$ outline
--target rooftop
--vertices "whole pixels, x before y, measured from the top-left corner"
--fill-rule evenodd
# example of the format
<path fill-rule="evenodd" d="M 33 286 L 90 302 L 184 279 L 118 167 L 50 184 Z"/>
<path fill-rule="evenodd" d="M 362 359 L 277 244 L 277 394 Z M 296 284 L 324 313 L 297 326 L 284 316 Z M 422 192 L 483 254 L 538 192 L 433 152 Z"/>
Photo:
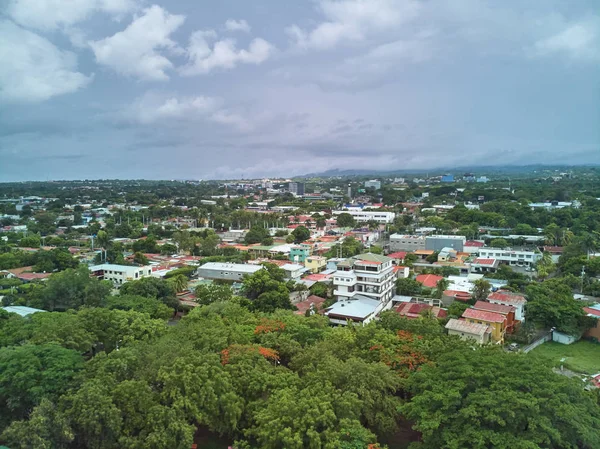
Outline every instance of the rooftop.
<path fill-rule="evenodd" d="M 24 317 L 31 314 L 39 312 L 46 312 L 46 310 L 44 310 L 23 306 L 7 306 L 1 308 L 10 313 L 15 313 L 23 317 Z"/>
<path fill-rule="evenodd" d="M 380 302 L 363 296 L 358 295 L 350 300 L 341 300 L 332 305 L 324 314 L 331 317 L 352 318 L 361 321 L 365 319 L 374 313 Z"/>
<path fill-rule="evenodd" d="M 416 277 L 416 281 L 420 283 L 426 287 L 433 288 L 437 287 L 437 285 L 438 281 L 442 280 L 443 276 L 436 275 L 430 274 L 421 274 Z"/>
<path fill-rule="evenodd" d="M 486 311 L 493 312 L 505 315 L 511 313 L 509 312 L 514 312 L 515 308 L 512 306 L 490 303 L 486 301 L 477 301 L 473 307 L 473 309 Z"/>
<path fill-rule="evenodd" d="M 250 273 L 254 273 L 259 270 L 265 268 L 261 265 L 239 264 L 228 263 L 214 262 L 209 262 L 199 267 L 199 269 L 218 270 L 228 270 L 240 272 Z"/>
<path fill-rule="evenodd" d="M 446 325 L 446 329 L 453 330 L 457 332 L 466 333 L 475 335 L 482 336 L 487 332 L 490 332 L 488 325 L 484 324 L 474 323 L 470 323 L 464 320 L 454 319 L 450 319 Z"/>
<path fill-rule="evenodd" d="M 353 257 L 353 259 L 362 261 L 373 262 L 384 263 L 393 260 L 389 257 L 377 254 L 369 253 L 364 253 L 366 254 L 361 254 Z"/>
<path fill-rule="evenodd" d="M 500 323 L 505 321 L 506 317 L 499 313 L 482 311 L 469 308 L 464 311 L 462 317 L 465 318 L 479 320 L 489 322 L 495 322 Z"/>
<path fill-rule="evenodd" d="M 506 303 L 510 305 L 523 305 L 527 303 L 525 297 L 519 294 L 505 290 L 499 290 L 488 295 L 488 301 L 496 301 Z"/>

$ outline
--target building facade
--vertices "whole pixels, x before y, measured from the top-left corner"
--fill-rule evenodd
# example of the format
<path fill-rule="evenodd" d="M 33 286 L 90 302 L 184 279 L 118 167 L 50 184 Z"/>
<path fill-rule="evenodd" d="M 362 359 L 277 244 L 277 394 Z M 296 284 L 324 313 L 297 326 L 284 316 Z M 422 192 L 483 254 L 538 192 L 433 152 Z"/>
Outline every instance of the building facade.
<path fill-rule="evenodd" d="M 354 219 L 358 222 L 362 222 L 375 221 L 381 224 L 386 224 L 391 223 L 394 221 L 396 214 L 392 212 L 376 211 L 350 210 L 339 210 L 337 211 L 333 211 L 333 216 L 338 215 L 343 213 L 347 213 L 353 216 Z"/>
<path fill-rule="evenodd" d="M 144 277 L 148 277 L 152 275 L 152 270 L 151 266 L 131 266 L 112 264 L 100 264 L 102 265 L 91 266 L 90 269 L 91 275 L 100 279 L 101 280 L 110 280 L 115 286 L 119 286 L 129 281 L 140 279 Z"/>
<path fill-rule="evenodd" d="M 426 236 L 410 235 L 396 234 L 392 234 L 389 239 L 390 239 L 389 247 L 391 252 L 403 251 L 407 251 L 424 250 L 426 242 Z"/>
<path fill-rule="evenodd" d="M 465 340 L 469 339 L 474 340 L 480 344 L 487 344 L 491 339 L 491 330 L 489 326 L 485 324 L 474 323 L 463 320 L 453 319 L 452 317 L 445 326 L 449 335 L 456 335 Z"/>
<path fill-rule="evenodd" d="M 376 190 L 380 190 L 381 188 L 381 181 L 377 180 L 368 180 L 370 181 L 365 181 L 364 186 L 366 188 L 375 188 Z"/>
<path fill-rule="evenodd" d="M 445 235 L 428 235 L 425 239 L 425 249 L 436 251 L 440 251 L 445 248 L 450 248 L 462 253 L 466 239 L 464 236 Z"/>
<path fill-rule="evenodd" d="M 290 182 L 288 185 L 288 189 L 290 193 L 300 196 L 305 194 L 305 184 L 301 182 Z"/>
<path fill-rule="evenodd" d="M 470 323 L 481 324 L 489 326 L 491 330 L 491 337 L 494 342 L 503 344 L 506 331 L 506 317 L 499 313 L 477 310 L 470 308 L 464 311 L 462 317 L 465 320 Z"/>
<path fill-rule="evenodd" d="M 253 274 L 265 267 L 261 265 L 239 264 L 227 263 L 209 262 L 199 267 L 196 272 L 198 276 L 206 279 L 232 281 L 235 282 L 241 282 L 244 276 Z"/>
<path fill-rule="evenodd" d="M 530 267 L 540 260 L 541 260 L 542 256 L 540 252 L 521 250 L 513 250 L 494 248 L 481 248 L 479 251 L 479 258 L 495 259 L 504 264 L 512 266 L 526 267 Z"/>

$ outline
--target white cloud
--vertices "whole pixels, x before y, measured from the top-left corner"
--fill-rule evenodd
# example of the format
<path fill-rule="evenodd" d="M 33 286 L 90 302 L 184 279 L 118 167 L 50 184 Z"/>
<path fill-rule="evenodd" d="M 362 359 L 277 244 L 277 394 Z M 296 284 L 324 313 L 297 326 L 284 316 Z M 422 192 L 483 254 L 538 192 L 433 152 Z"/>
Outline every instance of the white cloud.
<path fill-rule="evenodd" d="M 25 27 L 32 28 L 43 31 L 50 31 L 62 28 L 68 28 L 88 18 L 95 12 L 102 12 L 117 16 L 133 11 L 136 7 L 137 0 L 12 0 L 8 1 L 7 14 L 16 22 Z"/>
<path fill-rule="evenodd" d="M 600 59 L 600 22 L 588 20 L 569 25 L 563 30 L 552 36 L 537 41 L 534 45 L 534 50 L 537 55 L 542 56 L 547 56 L 552 54 L 561 53 L 578 60 L 588 60 L 595 61 Z"/>
<path fill-rule="evenodd" d="M 323 50 L 332 48 L 345 41 L 363 41 L 372 33 L 384 31 L 391 29 L 416 18 L 419 11 L 419 4 L 413 0 L 405 0 L 400 2 L 395 0 L 319 0 L 319 10 L 325 16 L 326 20 L 310 31 L 304 30 L 297 25 L 290 26 L 286 30 L 295 45 L 303 49 L 312 48 Z"/>
<path fill-rule="evenodd" d="M 225 26 L 226 30 L 231 31 L 235 31 L 250 32 L 251 28 L 247 22 L 247 21 L 242 19 L 238 21 L 233 19 L 228 19 L 225 24 Z"/>
<path fill-rule="evenodd" d="M 134 100 L 131 105 L 127 107 L 118 114 L 120 119 L 125 121 L 144 125 L 159 124 L 173 119 L 191 121 L 199 120 L 226 125 L 239 130 L 247 130 L 251 128 L 248 121 L 238 114 L 222 108 L 223 101 L 219 98 L 206 96 L 180 96 L 150 91 Z"/>
<path fill-rule="evenodd" d="M 172 62 L 159 51 L 166 50 L 173 52 L 180 52 L 181 50 L 174 41 L 170 39 L 170 35 L 181 26 L 185 19 L 184 15 L 172 15 L 158 5 L 154 5 L 144 10 L 142 15 L 135 18 L 131 24 L 123 31 L 119 32 L 112 36 L 98 41 L 93 41 L 89 43 L 95 54 L 97 63 L 111 68 L 121 74 L 147 80 L 166 80 L 170 77 L 165 72 L 173 67 Z"/>
<path fill-rule="evenodd" d="M 269 59 L 275 50 L 274 46 L 262 38 L 256 38 L 251 41 L 247 50 L 236 48 L 236 40 L 230 39 L 218 40 L 212 44 L 212 49 L 210 40 L 214 40 L 218 37 L 214 31 L 196 31 L 191 35 L 188 50 L 189 63 L 180 69 L 182 74 L 188 76 L 202 74 L 206 74 L 216 69 L 231 69 L 235 67 L 239 64 L 253 64 L 258 65 Z"/>
<path fill-rule="evenodd" d="M 9 21 L 0 21 L 0 61 L 4 61 L 0 66 L 0 100 L 10 102 L 34 102 L 43 101 L 56 96 L 74 92 L 84 87 L 90 82 L 91 78 L 77 71 L 77 62 L 76 57 L 73 53 L 59 49 L 46 39 L 30 31 L 25 30 Z"/>

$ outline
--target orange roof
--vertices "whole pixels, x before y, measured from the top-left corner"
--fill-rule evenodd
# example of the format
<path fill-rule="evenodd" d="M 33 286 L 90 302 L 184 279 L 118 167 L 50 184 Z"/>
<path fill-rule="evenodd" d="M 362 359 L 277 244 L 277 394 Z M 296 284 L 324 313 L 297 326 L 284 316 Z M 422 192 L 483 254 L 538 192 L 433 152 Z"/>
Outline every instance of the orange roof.
<path fill-rule="evenodd" d="M 434 251 L 432 250 L 415 250 L 413 253 L 416 255 L 430 255 L 434 253 Z"/>
<path fill-rule="evenodd" d="M 430 274 L 421 274 L 416 277 L 416 281 L 419 282 L 426 287 L 433 288 L 437 287 L 437 282 L 442 279 L 443 279 L 443 276 L 436 275 Z"/>

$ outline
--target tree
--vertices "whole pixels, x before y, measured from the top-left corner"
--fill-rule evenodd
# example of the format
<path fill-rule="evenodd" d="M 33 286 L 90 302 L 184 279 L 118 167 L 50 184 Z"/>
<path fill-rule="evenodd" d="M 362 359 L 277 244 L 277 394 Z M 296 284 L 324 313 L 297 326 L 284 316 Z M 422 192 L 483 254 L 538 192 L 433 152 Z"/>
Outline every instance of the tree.
<path fill-rule="evenodd" d="M 134 295 L 122 295 L 110 296 L 107 300 L 106 307 L 110 309 L 125 310 L 131 310 L 142 313 L 148 314 L 151 318 L 167 320 L 172 316 L 174 312 L 173 308 L 167 306 L 157 299 Z"/>
<path fill-rule="evenodd" d="M 175 291 L 172 285 L 165 280 L 152 277 L 146 277 L 139 280 L 126 282 L 120 289 L 121 295 L 134 295 L 158 299 L 168 306 L 174 308 L 178 307 L 178 302 L 175 296 Z"/>
<path fill-rule="evenodd" d="M 490 247 L 494 248 L 498 248 L 503 249 L 509 246 L 509 245 L 506 239 L 500 238 L 495 238 L 497 239 L 492 239 L 490 242 Z"/>
<path fill-rule="evenodd" d="M 200 284 L 196 288 L 194 292 L 196 297 L 197 302 L 202 305 L 208 305 L 214 302 L 225 301 L 230 301 L 233 297 L 233 292 L 232 288 L 228 285 L 209 284 L 209 285 Z"/>
<path fill-rule="evenodd" d="M 324 298 L 327 298 L 329 295 L 329 289 L 326 284 L 319 282 L 314 283 L 309 289 L 311 294 L 314 295 Z"/>
<path fill-rule="evenodd" d="M 24 419 L 34 406 L 38 405 L 43 399 L 56 400 L 69 388 L 74 385 L 74 376 L 83 369 L 83 358 L 76 351 L 64 348 L 55 344 L 45 344 L 43 345 L 28 345 L 4 348 L 0 349 L 0 394 L 0 416 L 6 425 L 6 419 Z"/>
<path fill-rule="evenodd" d="M 449 281 L 447 279 L 443 278 L 438 281 L 436 285 L 435 296 L 437 298 L 442 298 L 444 291 L 446 291 L 449 285 Z"/>
<path fill-rule="evenodd" d="M 448 315 L 452 317 L 458 318 L 462 316 L 463 312 L 470 307 L 467 303 L 459 301 L 454 301 L 448 308 Z"/>
<path fill-rule="evenodd" d="M 342 213 L 338 215 L 337 214 L 336 220 L 337 226 L 342 227 L 349 227 L 353 228 L 356 226 L 356 222 L 354 218 L 351 214 L 347 213 Z"/>
<path fill-rule="evenodd" d="M 141 252 L 136 252 L 134 255 L 134 260 L 133 258 L 134 263 L 141 265 L 146 265 L 149 263 L 149 259 Z"/>
<path fill-rule="evenodd" d="M 243 241 L 247 244 L 253 244 L 262 242 L 265 238 L 270 237 L 269 231 L 263 227 L 257 226 L 253 226 L 246 234 Z"/>
<path fill-rule="evenodd" d="M 76 269 L 68 269 L 62 272 L 54 273 L 47 281 L 42 294 L 43 307 L 49 311 L 58 310 L 76 309 L 86 305 L 95 306 L 102 306 L 112 287 L 109 282 L 100 281 L 96 278 L 91 278 L 88 268 L 83 265 Z"/>
<path fill-rule="evenodd" d="M 188 279 L 185 275 L 181 274 L 175 276 L 168 279 L 168 281 L 175 291 L 176 293 L 181 292 L 187 289 L 188 283 Z"/>
<path fill-rule="evenodd" d="M 421 284 L 415 280 L 408 278 L 401 278 L 396 280 L 396 289 L 398 295 L 408 296 L 419 295 L 422 289 L 422 284 Z"/>
<path fill-rule="evenodd" d="M 473 291 L 471 295 L 474 301 L 485 301 L 489 295 L 491 291 L 491 286 L 490 282 L 483 279 L 479 279 L 473 282 L 474 286 Z"/>
<path fill-rule="evenodd" d="M 463 349 L 442 354 L 436 363 L 424 366 L 409 378 L 407 387 L 412 396 L 411 401 L 401 407 L 402 412 L 417 424 L 413 427 L 422 433 L 422 442 L 414 445 L 415 448 L 434 449 L 445 447 L 462 448 L 486 448 L 493 447 L 498 449 L 551 447 L 556 448 L 591 448 L 600 447 L 600 435 L 597 431 L 600 421 L 600 410 L 589 393 L 585 392 L 578 381 L 555 374 L 544 364 L 532 363 L 527 355 L 508 354 L 496 348 L 472 351 Z"/>
<path fill-rule="evenodd" d="M 297 243 L 301 243 L 309 239 L 310 239 L 311 235 L 310 230 L 303 226 L 299 226 L 293 230 L 291 234 L 294 238 L 294 242 Z"/>
<path fill-rule="evenodd" d="M 177 246 L 169 243 L 166 243 L 161 246 L 160 247 L 160 254 L 163 255 L 172 255 L 177 253 Z"/>

